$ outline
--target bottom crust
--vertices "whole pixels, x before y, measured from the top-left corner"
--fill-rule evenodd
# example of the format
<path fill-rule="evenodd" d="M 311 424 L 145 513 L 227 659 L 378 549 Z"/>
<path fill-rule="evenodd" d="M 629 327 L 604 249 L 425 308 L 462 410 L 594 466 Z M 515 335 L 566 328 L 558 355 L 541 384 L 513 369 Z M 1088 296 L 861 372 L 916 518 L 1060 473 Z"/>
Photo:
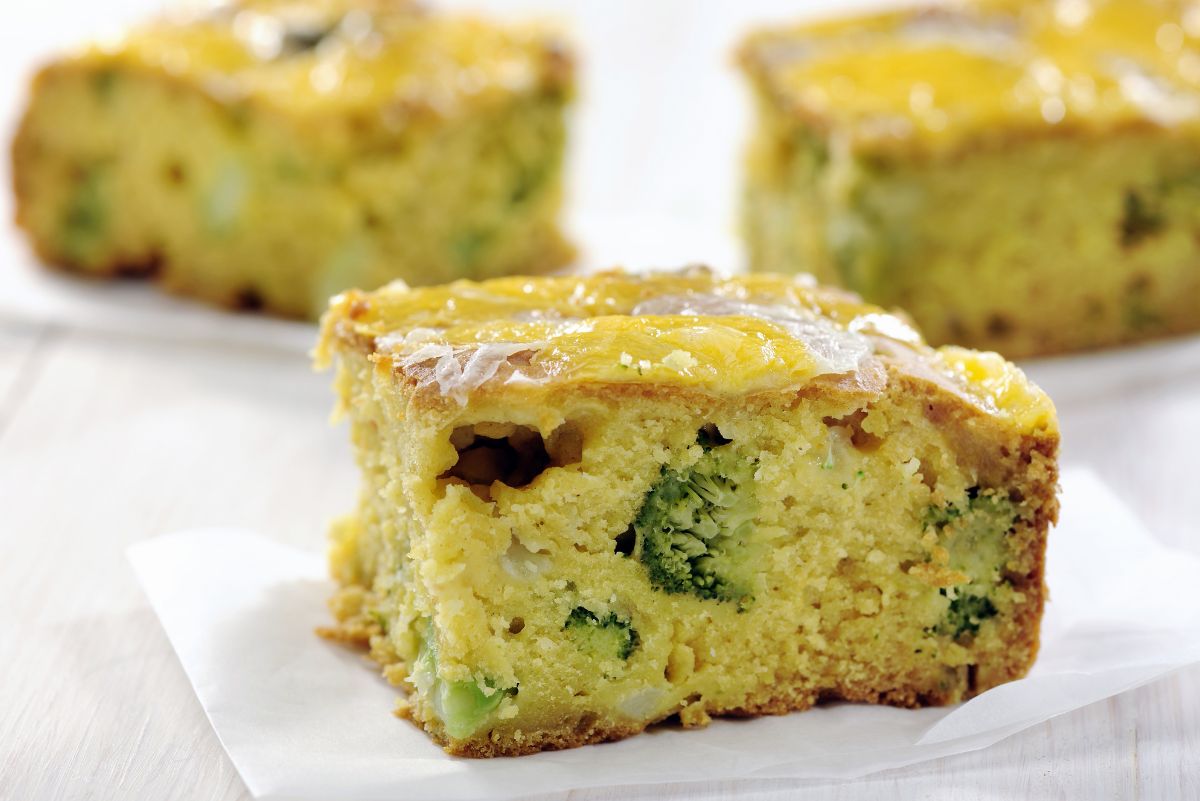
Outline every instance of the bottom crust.
<path fill-rule="evenodd" d="M 967 700 L 990 688 L 1024 677 L 1037 655 L 1040 611 L 1031 608 L 1020 622 L 1024 638 L 1011 644 L 1013 652 L 1028 654 L 1026 660 L 1010 662 L 1002 673 L 991 672 L 986 686 L 977 684 L 978 665 L 964 665 L 957 669 L 966 673 L 966 690 L 959 698 L 953 689 L 935 690 L 915 685 L 900 685 L 884 689 L 865 683 L 818 691 L 802 689 L 781 692 L 779 687 L 770 688 L 762 697 L 736 707 L 709 706 L 697 703 L 645 723 L 606 721 L 596 712 L 586 712 L 553 728 L 520 733 L 519 739 L 491 732 L 484 738 L 457 740 L 445 736 L 439 721 L 423 718 L 418 709 L 402 700 L 395 714 L 418 725 L 450 755 L 477 758 L 526 755 L 542 751 L 561 750 L 622 739 L 639 734 L 653 726 L 676 718 L 684 728 L 704 728 L 714 717 L 745 718 L 801 712 L 825 702 L 853 702 L 913 709 L 946 705 Z M 317 628 L 318 635 L 362 651 L 369 650 L 372 637 L 381 631 L 376 623 L 350 611 L 359 608 L 368 594 L 360 587 L 350 587 L 332 598 L 331 605 L 342 620 L 337 626 Z M 372 653 L 371 658 L 383 667 L 385 672 L 400 665 Z"/>
<path fill-rule="evenodd" d="M 863 686 L 818 693 L 806 692 L 802 694 L 771 696 L 737 708 L 694 709 L 690 707 L 646 724 L 605 723 L 593 715 L 585 715 L 556 729 L 530 732 L 525 734 L 519 742 L 509 739 L 458 741 L 445 737 L 435 721 L 432 726 L 409 707 L 404 707 L 397 715 L 411 720 L 422 728 L 449 754 L 462 757 L 485 758 L 504 756 L 519 756 L 550 750 L 560 750 L 598 743 L 615 741 L 639 734 L 652 726 L 677 718 L 684 728 L 702 728 L 708 725 L 712 717 L 749 718 L 767 715 L 782 715 L 809 710 L 820 703 L 841 701 L 872 704 L 914 709 L 932 706 L 944 706 L 956 701 L 951 692 L 931 692 L 915 687 L 902 687 L 882 691 Z M 1012 674 L 1006 681 L 1024 676 L 1023 670 Z"/>

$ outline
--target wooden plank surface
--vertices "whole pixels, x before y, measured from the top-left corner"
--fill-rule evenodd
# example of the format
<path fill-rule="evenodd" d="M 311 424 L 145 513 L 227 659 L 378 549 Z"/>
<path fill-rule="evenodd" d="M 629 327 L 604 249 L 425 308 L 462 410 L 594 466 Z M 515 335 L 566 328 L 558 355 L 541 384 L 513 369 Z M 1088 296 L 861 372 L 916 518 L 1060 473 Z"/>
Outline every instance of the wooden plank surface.
<path fill-rule="evenodd" d="M 0 607 L 0 799 L 241 799 L 249 796 L 207 722 L 165 637 L 123 557 L 128 543 L 171 530 L 213 524 L 245 525 L 282 541 L 320 548 L 325 520 L 350 506 L 357 484 L 344 431 L 327 425 L 328 376 L 313 374 L 304 360 L 274 351 L 158 342 L 76 331 L 0 325 L 0 398 L 11 412 L 0 436 L 0 489 L 5 515 L 0 531 L 0 581 L 7 599 Z M 889 772 L 854 782 L 744 782 L 578 792 L 559 797 L 584 801 L 620 798 L 723 799 L 739 797 L 837 799 L 935 798 L 990 799 L 1200 798 L 1200 669 L 1191 669 L 1151 685 L 1050 721 L 983 751 Z M 1200 382 L 1183 376 L 1170 384 L 1063 409 L 1067 460 L 1092 465 L 1168 542 L 1200 551 L 1190 478 L 1200 434 Z"/>
<path fill-rule="evenodd" d="M 7 424 L 15 415 L 28 389 L 34 382 L 33 374 L 39 369 L 34 354 L 54 336 L 54 332 L 47 326 L 0 321 L 0 439 Z"/>
<path fill-rule="evenodd" d="M 245 789 L 219 746 L 158 623 L 135 582 L 123 552 L 128 544 L 166 530 L 242 522 L 283 541 L 321 543 L 325 519 L 349 507 L 356 487 L 345 433 L 327 426 L 327 377 L 313 375 L 300 357 L 292 363 L 271 352 L 226 353 L 214 350 L 68 332 L 38 351 L 38 369 L 23 371 L 33 381 L 0 443 L 0 477 L 6 518 L 0 531 L 0 581 L 9 600 L 0 608 L 6 667 L 0 691 L 0 797 L 16 799 L 66 798 L 244 798 Z"/>

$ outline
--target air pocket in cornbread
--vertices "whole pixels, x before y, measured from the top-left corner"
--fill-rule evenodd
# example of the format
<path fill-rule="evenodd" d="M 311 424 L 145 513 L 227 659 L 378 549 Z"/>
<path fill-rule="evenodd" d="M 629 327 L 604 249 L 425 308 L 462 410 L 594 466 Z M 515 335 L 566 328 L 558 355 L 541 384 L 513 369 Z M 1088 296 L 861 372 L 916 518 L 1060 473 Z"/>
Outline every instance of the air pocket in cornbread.
<path fill-rule="evenodd" d="M 740 54 L 757 100 L 759 123 L 748 153 L 743 224 L 754 270 L 812 273 L 858 292 L 872 302 L 906 309 L 931 341 L 994 349 L 1012 358 L 1105 346 L 1200 329 L 1200 17 L 1194 4 L 1170 0 L 985 0 L 768 29 L 749 37 Z"/>
<path fill-rule="evenodd" d="M 401 285 L 338 297 L 324 319 L 319 362 L 335 361 L 340 412 L 349 418 L 363 480 L 360 504 L 333 532 L 335 636 L 367 644 L 388 678 L 409 691 L 402 709 L 452 753 L 479 756 L 519 754 L 625 737 L 674 714 L 691 727 L 718 715 L 780 714 L 834 698 L 908 706 L 953 703 L 1026 673 L 1037 652 L 1046 532 L 1054 518 L 1058 433 L 1053 405 L 1017 368 L 993 354 L 927 346 L 902 319 L 801 278 L 757 275 L 725 280 L 696 268 L 683 273 L 496 280 L 413 290 Z"/>
<path fill-rule="evenodd" d="M 319 316 L 331 295 L 351 287 L 370 289 L 398 277 L 415 284 L 553 270 L 573 257 L 556 224 L 560 201 L 565 106 L 572 91 L 572 61 L 557 35 L 540 27 L 497 24 L 467 15 L 427 13 L 414 3 L 379 0 L 239 0 L 161 19 L 135 30 L 118 43 L 98 45 L 57 61 L 38 73 L 12 152 L 18 221 L 46 263 L 91 276 L 144 275 L 155 277 L 169 290 L 221 304 L 294 316 Z"/>

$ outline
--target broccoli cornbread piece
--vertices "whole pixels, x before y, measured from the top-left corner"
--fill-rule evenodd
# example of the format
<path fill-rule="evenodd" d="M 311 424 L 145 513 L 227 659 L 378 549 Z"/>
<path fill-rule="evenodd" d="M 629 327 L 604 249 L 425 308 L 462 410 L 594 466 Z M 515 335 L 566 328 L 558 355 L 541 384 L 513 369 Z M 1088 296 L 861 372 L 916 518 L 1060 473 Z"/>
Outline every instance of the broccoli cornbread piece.
<path fill-rule="evenodd" d="M 725 280 L 693 268 L 678 274 L 502 279 L 417 290 L 394 284 L 373 293 L 349 292 L 336 299 L 324 320 L 318 363 L 336 362 L 340 413 L 348 416 L 364 483 L 358 510 L 333 527 L 332 570 L 342 587 L 333 600 L 337 637 L 366 644 L 388 678 L 409 691 L 401 709 L 453 753 L 480 756 L 524 753 L 625 737 L 674 714 L 691 727 L 716 716 L 800 711 L 827 697 L 908 706 L 956 702 L 1025 673 L 1036 654 L 1044 592 L 1042 575 L 1046 530 L 1055 518 L 1057 423 L 1051 402 L 998 355 L 929 347 L 900 319 L 803 279 L 760 274 Z"/>
<path fill-rule="evenodd" d="M 993 349 L 1018 357 L 1098 347 L 1200 329 L 1200 17 L 1194 5 L 1172 0 L 989 0 L 924 10 L 905 10 L 763 31 L 748 38 L 739 54 L 757 100 L 759 123 L 749 149 L 742 219 L 754 270 L 805 272 L 856 291 L 870 301 L 908 310 L 930 341 Z"/>
<path fill-rule="evenodd" d="M 381 0 L 239 0 L 192 15 L 175 15 L 134 30 L 119 44 L 94 46 L 51 64 L 38 74 L 12 151 L 18 220 L 44 262 L 87 276 L 145 275 L 156 278 L 168 290 L 220 304 L 300 317 L 318 317 L 331 295 L 351 287 L 370 289 L 398 277 L 415 284 L 555 269 L 573 257 L 556 224 L 560 203 L 565 108 L 572 90 L 572 61 L 556 34 L 535 26 L 500 25 L 470 16 L 426 13 L 416 4 Z"/>

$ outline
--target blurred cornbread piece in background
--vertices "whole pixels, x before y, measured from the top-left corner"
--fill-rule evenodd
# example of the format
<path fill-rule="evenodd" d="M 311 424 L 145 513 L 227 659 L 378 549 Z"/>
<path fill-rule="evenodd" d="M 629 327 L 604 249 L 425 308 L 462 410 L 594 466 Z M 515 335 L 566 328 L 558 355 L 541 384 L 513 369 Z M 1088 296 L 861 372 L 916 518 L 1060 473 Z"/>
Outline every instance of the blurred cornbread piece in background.
<path fill-rule="evenodd" d="M 1200 328 L 1200 5 L 1172 0 L 1000 0 L 894 12 L 757 32 L 745 41 L 739 56 L 757 97 L 758 127 L 749 149 L 743 221 L 754 270 L 814 272 L 820 279 L 852 288 L 871 302 L 904 307 L 931 341 L 994 349 L 1018 357 L 1111 345 Z"/>
<path fill-rule="evenodd" d="M 330 635 L 368 645 L 388 678 L 410 691 L 402 709 L 452 753 L 479 756 L 517 754 L 626 737 L 674 714 L 691 727 L 718 715 L 779 714 L 830 698 L 910 706 L 956 702 L 1025 673 L 1037 651 L 1047 528 L 1055 518 L 1058 430 L 1053 404 L 1019 370 L 993 353 L 931 348 L 901 319 L 802 277 L 754 275 L 725 280 L 695 268 L 682 274 L 497 279 L 415 290 L 399 285 L 337 297 L 323 323 L 318 363 L 336 361 L 339 408 L 348 418 L 364 481 L 358 511 L 333 528 L 332 569 L 342 587 L 332 605 L 340 624 Z"/>
<path fill-rule="evenodd" d="M 573 256 L 556 223 L 560 205 L 565 106 L 572 92 L 572 60 L 557 35 L 537 26 L 502 25 L 468 16 L 427 13 L 415 4 L 382 0 L 245 0 L 163 18 L 136 29 L 120 42 L 97 44 L 51 64 L 38 74 L 12 151 L 18 220 L 46 263 L 86 275 L 151 275 L 169 290 L 231 307 L 258 308 L 286 316 L 318 316 L 332 294 L 351 287 L 373 288 L 399 276 L 412 284 L 556 269 Z"/>

